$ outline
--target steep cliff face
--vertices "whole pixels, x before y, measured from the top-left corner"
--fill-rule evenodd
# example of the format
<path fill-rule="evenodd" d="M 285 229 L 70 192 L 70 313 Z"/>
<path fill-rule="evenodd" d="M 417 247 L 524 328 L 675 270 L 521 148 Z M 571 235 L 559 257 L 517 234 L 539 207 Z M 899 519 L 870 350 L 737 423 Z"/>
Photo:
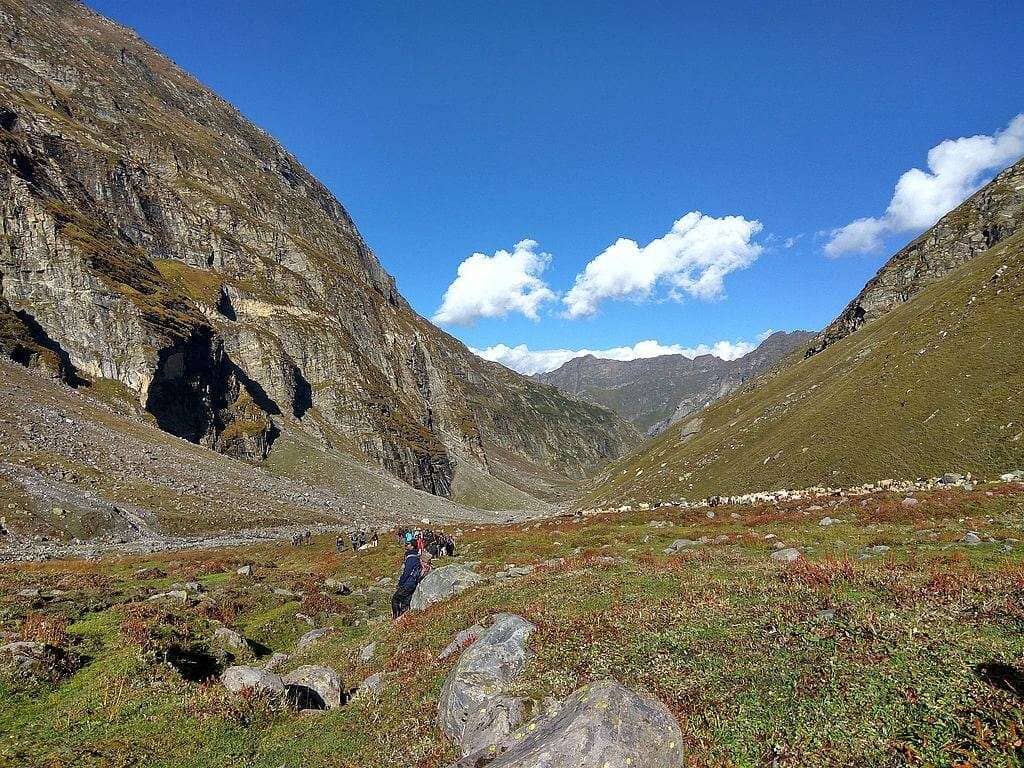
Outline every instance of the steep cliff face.
<path fill-rule="evenodd" d="M 480 359 L 411 311 L 336 199 L 274 140 L 132 33 L 70 0 L 4 0 L 0 5 L 0 197 L 0 273 L 5 316 L 33 323 L 79 374 L 124 382 L 167 432 L 238 455 L 259 458 L 271 449 L 278 421 L 310 431 L 333 449 L 361 454 L 417 488 L 447 496 L 461 461 L 500 477 L 507 466 L 516 466 L 520 488 L 547 474 L 566 479 L 621 453 L 635 441 L 633 430 L 607 412 L 580 404 Z"/>
<path fill-rule="evenodd" d="M 757 349 L 734 361 L 726 361 L 711 355 L 704 355 L 691 359 L 681 355 L 670 355 L 627 361 L 608 360 L 587 356 L 570 360 L 557 370 L 538 375 L 538 379 L 568 393 L 585 398 L 614 411 L 651 435 L 657 434 L 676 421 L 735 391 L 746 381 L 780 361 L 785 356 L 807 343 L 815 335 L 804 331 L 778 332 L 768 337 Z"/>
<path fill-rule="evenodd" d="M 927 286 L 945 276 L 958 267 L 1021 230 L 1024 213 L 1024 159 L 999 173 L 996 178 L 959 206 L 943 217 L 929 230 L 894 255 L 830 325 L 824 329 L 805 354 L 810 357 L 907 301 Z"/>

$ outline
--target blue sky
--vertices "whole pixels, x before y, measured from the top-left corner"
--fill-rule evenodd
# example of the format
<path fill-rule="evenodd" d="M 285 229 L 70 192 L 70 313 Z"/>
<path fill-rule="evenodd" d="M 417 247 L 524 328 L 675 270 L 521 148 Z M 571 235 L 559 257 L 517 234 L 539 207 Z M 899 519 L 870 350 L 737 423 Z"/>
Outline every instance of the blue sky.
<path fill-rule="evenodd" d="M 821 328 L 841 309 L 893 250 L 908 241 L 937 207 L 969 191 L 1022 153 L 1013 119 L 1024 110 L 1024 63 L 1012 32 L 1024 28 L 1024 3 L 918 3 L 447 3 L 89 0 L 94 8 L 131 27 L 274 135 L 334 191 L 417 312 L 432 317 L 462 262 L 479 251 L 478 272 L 465 280 L 458 309 L 441 315 L 475 322 L 444 327 L 475 348 L 525 344 L 532 350 L 628 347 L 643 339 L 690 348 L 722 340 L 754 342 L 765 329 Z M 620 238 L 636 241 L 605 255 L 590 270 L 583 303 L 565 303 L 579 274 Z M 647 250 L 692 210 L 709 218 Z M 942 141 L 977 135 L 988 139 L 944 146 L 930 170 L 927 152 Z M 834 231 L 864 216 L 876 219 L 849 230 L 825 252 Z M 479 308 L 476 278 L 494 301 Z M 501 248 L 511 253 L 501 271 L 491 258 Z M 915 167 L 927 173 L 906 177 L 894 199 L 896 181 Z M 725 270 L 717 290 L 708 268 Z M 502 301 L 503 281 L 509 281 L 511 301 Z"/>

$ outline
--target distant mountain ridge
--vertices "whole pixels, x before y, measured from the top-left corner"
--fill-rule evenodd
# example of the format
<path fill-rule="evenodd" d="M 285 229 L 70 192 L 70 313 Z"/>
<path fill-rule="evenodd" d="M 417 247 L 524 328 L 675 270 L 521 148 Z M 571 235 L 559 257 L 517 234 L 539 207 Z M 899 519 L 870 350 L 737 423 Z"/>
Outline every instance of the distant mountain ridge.
<path fill-rule="evenodd" d="M 676 421 L 735 391 L 745 382 L 777 363 L 787 355 L 807 344 L 816 334 L 806 331 L 774 332 L 754 350 L 735 360 L 727 361 L 712 355 L 700 355 L 692 359 L 680 354 L 621 361 L 598 358 L 590 355 L 572 359 L 554 371 L 538 374 L 536 378 L 565 392 L 608 408 L 634 424 L 649 435 L 657 434 Z"/>

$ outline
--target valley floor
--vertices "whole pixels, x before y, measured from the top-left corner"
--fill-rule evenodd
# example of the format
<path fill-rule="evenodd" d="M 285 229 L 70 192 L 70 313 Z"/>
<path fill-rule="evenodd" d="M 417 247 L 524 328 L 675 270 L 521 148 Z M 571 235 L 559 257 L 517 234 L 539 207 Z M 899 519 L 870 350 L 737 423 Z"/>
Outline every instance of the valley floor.
<path fill-rule="evenodd" d="M 457 560 L 472 563 L 489 581 L 422 612 L 391 622 L 388 604 L 401 550 L 391 539 L 364 553 L 334 553 L 334 536 L 316 536 L 308 547 L 269 542 L 221 549 L 4 566 L 0 574 L 0 644 L 20 639 L 49 641 L 77 662 L 28 677 L 0 675 L 0 764 L 26 766 L 446 766 L 457 757 L 435 724 L 438 694 L 455 660 L 437 658 L 456 633 L 499 611 L 519 613 L 539 627 L 531 642 L 536 653 L 522 677 L 521 694 L 563 697 L 587 682 L 611 677 L 663 700 L 680 720 L 690 766 L 1020 766 L 1024 731 L 1024 483 L 989 483 L 974 488 L 917 493 L 915 505 L 894 492 L 716 509 L 663 509 L 465 529 Z M 311 623 L 333 629 L 321 642 L 295 653 L 283 669 L 314 662 L 334 667 L 350 687 L 379 672 L 384 685 L 337 710 L 306 715 L 275 709 L 258 699 L 230 697 L 216 679 L 193 683 L 161 659 L 170 646 L 210 652 L 210 670 L 223 663 L 210 638 L 221 623 L 240 631 L 264 654 L 292 649 Z M 173 589 L 183 584 L 187 598 L 149 598 Z M 508 565 L 534 566 L 526 575 L 508 577 Z M 771 555 L 790 548 L 800 553 L 792 563 Z M 371 642 L 377 647 L 368 661 L 359 652 Z"/>

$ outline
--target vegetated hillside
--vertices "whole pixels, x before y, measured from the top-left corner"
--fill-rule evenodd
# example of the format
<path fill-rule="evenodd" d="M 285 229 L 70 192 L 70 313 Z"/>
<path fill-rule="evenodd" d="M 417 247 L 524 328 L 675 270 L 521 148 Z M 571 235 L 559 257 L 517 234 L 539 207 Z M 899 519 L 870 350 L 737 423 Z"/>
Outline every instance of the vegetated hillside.
<path fill-rule="evenodd" d="M 534 377 L 565 392 L 611 409 L 651 436 L 658 433 L 677 421 L 734 391 L 747 381 L 811 340 L 815 334 L 805 331 L 773 333 L 753 351 L 733 361 L 726 361 L 712 355 L 702 355 L 691 359 L 682 355 L 668 355 L 628 361 L 601 359 L 590 355 L 570 360 L 557 369 Z"/>
<path fill-rule="evenodd" d="M 637 454 L 615 464 L 598 479 L 582 503 L 588 506 L 823 485 L 844 486 L 887 478 L 906 479 L 955 471 L 990 477 L 1024 463 L 1024 235 L 1020 232 L 928 286 L 912 299 L 817 354 L 761 379 L 647 443 Z"/>
<path fill-rule="evenodd" d="M 450 599 L 392 622 L 389 602 L 402 549 L 391 535 L 370 551 L 334 553 L 334 537 L 316 537 L 308 547 L 278 544 L 0 567 L 0 764 L 25 768 L 133 766 L 155 768 L 245 765 L 249 768 L 377 768 L 453 766 L 461 753 L 438 728 L 439 697 L 475 631 L 459 636 L 452 654 L 440 657 L 455 637 L 496 613 L 518 614 L 534 624 L 528 661 L 513 682 L 512 694 L 540 703 L 608 678 L 664 702 L 678 718 L 687 766 L 978 766 L 1006 768 L 1020 765 L 1020 674 L 1024 484 L 995 484 L 916 494 L 916 507 L 904 505 L 904 491 L 721 508 L 713 520 L 701 509 L 671 509 L 466 529 L 456 552 L 487 580 Z M 266 665 L 273 658 L 280 676 L 308 664 L 336 670 L 345 691 L 373 679 L 378 684 L 337 709 L 301 714 L 266 696 L 231 696 L 217 678 L 228 664 Z M 316 642 L 299 647 L 309 620 L 328 632 Z M 503 670 L 516 669 L 503 645 L 487 657 Z M 16 661 L 46 641 L 50 647 L 19 669 Z M 241 634 L 243 642 L 230 647 L 222 638 L 227 629 Z M 25 643 L 4 654 L 3 646 L 15 637 Z"/>
<path fill-rule="evenodd" d="M 273 139 L 129 31 L 76 3 L 63 0 L 0 1 L 0 208 L 0 349 L 20 362 L 84 380 L 117 382 L 167 432 L 236 457 L 261 460 L 274 456 L 278 434 L 297 429 L 336 453 L 359 456 L 419 489 L 441 496 L 471 496 L 477 504 L 502 505 L 524 493 L 557 498 L 603 460 L 619 456 L 638 439 L 634 429 L 610 412 L 571 398 L 482 359 L 414 313 L 364 242 L 340 202 Z"/>
<path fill-rule="evenodd" d="M 265 527 L 368 524 L 378 526 L 417 521 L 424 517 L 435 521 L 500 520 L 506 516 L 469 509 L 444 498 L 413 489 L 392 476 L 345 455 L 325 449 L 320 442 L 286 424 L 268 461 L 261 467 L 233 459 L 160 431 L 151 415 L 136 410 L 108 379 L 75 390 L 7 360 L 0 359 L 0 519 L 0 560 L 5 550 L 28 556 L 62 551 L 75 539 L 90 540 L 89 546 L 117 544 L 137 551 L 174 545 L 180 538 Z M 526 500 L 518 499 L 507 507 L 526 506 Z"/>
<path fill-rule="evenodd" d="M 811 356 L 911 298 L 925 287 L 989 248 L 1019 232 L 1024 224 L 1024 158 L 1000 173 L 988 184 L 938 221 L 935 225 L 893 256 L 829 326 L 824 329 L 807 352 Z"/>

